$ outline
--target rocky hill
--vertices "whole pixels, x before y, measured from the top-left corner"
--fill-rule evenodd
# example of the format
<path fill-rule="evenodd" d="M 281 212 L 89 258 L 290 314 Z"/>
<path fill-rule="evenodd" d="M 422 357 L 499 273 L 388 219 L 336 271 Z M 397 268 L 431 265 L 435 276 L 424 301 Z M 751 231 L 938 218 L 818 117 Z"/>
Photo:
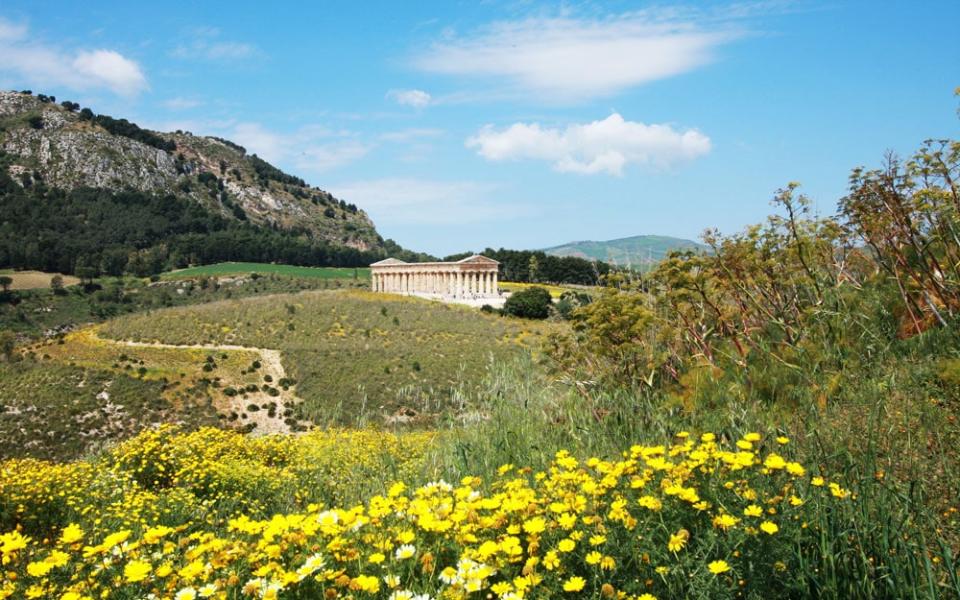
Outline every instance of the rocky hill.
<path fill-rule="evenodd" d="M 672 250 L 686 249 L 707 251 L 706 246 L 690 240 L 665 236 L 649 235 L 641 235 L 605 241 L 579 241 L 544 249 L 545 253 L 552 256 L 570 256 L 594 260 L 599 260 L 618 266 L 646 269 L 660 261 Z"/>
<path fill-rule="evenodd" d="M 147 131 L 127 121 L 96 114 L 71 102 L 57 103 L 53 97 L 17 92 L 0 92 L 0 164 L 19 185 L 28 186 L 35 182 L 67 191 L 87 187 L 114 190 L 132 190 L 149 194 L 170 194 L 196 203 L 208 213 L 226 220 L 293 234 L 312 243 L 353 248 L 365 252 L 381 252 L 384 244 L 366 213 L 320 189 L 306 185 L 301 179 L 283 172 L 228 140 L 193 135 L 185 132 L 165 133 Z"/>

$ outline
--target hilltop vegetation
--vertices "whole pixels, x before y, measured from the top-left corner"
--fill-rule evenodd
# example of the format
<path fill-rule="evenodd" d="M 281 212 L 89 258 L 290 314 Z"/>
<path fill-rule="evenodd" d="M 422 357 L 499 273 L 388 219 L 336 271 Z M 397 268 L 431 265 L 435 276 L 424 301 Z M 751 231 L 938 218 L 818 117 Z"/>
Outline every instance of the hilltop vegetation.
<path fill-rule="evenodd" d="M 0 266 L 69 273 L 150 275 L 172 268 L 226 261 L 278 262 L 316 266 L 365 266 L 389 254 L 412 259 L 423 258 L 381 238 L 363 210 L 283 172 L 237 145 L 218 138 L 194 136 L 186 132 L 160 133 L 147 131 L 125 120 L 92 113 L 69 101 L 56 105 L 54 97 L 2 91 L 0 103 Z"/>
<path fill-rule="evenodd" d="M 595 261 L 601 261 L 621 267 L 627 267 L 639 270 L 647 270 L 666 257 L 671 251 L 682 250 L 705 251 L 708 247 L 694 241 L 666 236 L 646 235 L 639 235 L 630 237 L 604 241 L 578 241 L 543 249 L 546 255 L 560 257 L 577 257 Z"/>

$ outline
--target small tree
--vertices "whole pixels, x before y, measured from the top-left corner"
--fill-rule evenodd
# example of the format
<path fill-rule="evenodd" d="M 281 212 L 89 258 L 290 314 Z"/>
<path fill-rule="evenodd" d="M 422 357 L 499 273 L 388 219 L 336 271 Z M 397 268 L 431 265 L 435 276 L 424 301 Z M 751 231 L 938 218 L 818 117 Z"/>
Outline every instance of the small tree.
<path fill-rule="evenodd" d="M 503 308 L 504 314 L 531 319 L 544 319 L 548 317 L 552 299 L 550 293 L 544 288 L 535 286 L 530 288 L 513 293 L 506 301 Z"/>
<path fill-rule="evenodd" d="M 59 275 L 54 275 L 50 281 L 50 287 L 54 294 L 59 295 L 63 294 L 64 290 L 64 284 L 63 277 Z"/>
<path fill-rule="evenodd" d="M 11 285 L 12 285 L 13 281 L 12 277 L 5 275 L 0 275 L 0 286 L 5 293 L 9 291 Z"/>

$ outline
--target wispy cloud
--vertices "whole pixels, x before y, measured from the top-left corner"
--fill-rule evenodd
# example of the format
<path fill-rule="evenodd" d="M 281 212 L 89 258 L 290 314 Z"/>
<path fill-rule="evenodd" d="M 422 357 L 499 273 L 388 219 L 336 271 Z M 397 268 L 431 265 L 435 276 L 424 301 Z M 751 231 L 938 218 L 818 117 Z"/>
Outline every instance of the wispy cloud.
<path fill-rule="evenodd" d="M 179 97 L 174 97 L 162 102 L 163 106 L 171 110 L 185 110 L 198 107 L 203 105 L 203 102 L 195 99 Z"/>
<path fill-rule="evenodd" d="M 249 152 L 257 154 L 268 161 L 291 166 L 299 171 L 314 173 L 328 171 L 356 161 L 364 157 L 373 149 L 374 145 L 351 137 L 349 132 L 330 130 L 320 126 L 306 126 L 290 133 L 282 133 L 271 130 L 258 123 L 252 122 L 240 122 L 224 133 L 228 138 L 247 148 Z"/>
<path fill-rule="evenodd" d="M 116 51 L 107 49 L 83 49 L 65 50 L 30 37 L 28 25 L 13 23 L 0 17 L 0 71 L 15 75 L 36 86 L 45 87 L 61 86 L 76 90 L 106 89 L 123 96 L 134 96 L 148 88 L 147 80 L 139 64 Z"/>
<path fill-rule="evenodd" d="M 351 182 L 332 186 L 330 191 L 336 196 L 360 205 L 378 222 L 389 223 L 393 225 L 458 224 L 482 222 L 502 219 L 505 214 L 515 216 L 529 214 L 533 211 L 529 206 L 496 200 L 499 185 L 472 181 L 451 181 L 411 178 L 385 178 Z"/>
<path fill-rule="evenodd" d="M 413 89 L 407 90 L 390 90 L 387 94 L 387 98 L 391 99 L 399 104 L 419 109 L 427 106 L 432 103 L 432 98 L 430 94 L 422 90 Z"/>
<path fill-rule="evenodd" d="M 448 34 L 425 50 L 415 55 L 411 64 L 425 72 L 483 79 L 485 96 L 493 88 L 515 94 L 536 93 L 540 98 L 562 102 L 574 102 L 615 94 L 624 90 L 693 70 L 714 60 L 717 48 L 742 36 L 745 31 L 734 21 L 750 11 L 740 9 L 706 15 L 698 12 L 661 9 L 628 13 L 600 18 L 539 17 L 497 22 L 465 35 Z"/>
<path fill-rule="evenodd" d="M 711 148 L 710 138 L 695 130 L 679 131 L 666 124 L 647 124 L 624 120 L 620 114 L 614 113 L 605 119 L 583 124 L 572 124 L 562 129 L 541 127 L 538 123 L 516 123 L 500 131 L 489 124 L 465 142 L 487 160 L 496 161 L 530 159 L 548 161 L 556 171 L 586 174 L 604 173 L 617 176 L 622 175 L 625 167 L 632 164 L 664 168 L 705 155 Z"/>
<path fill-rule="evenodd" d="M 171 52 L 172 57 L 183 59 L 202 60 L 226 62 L 243 60 L 257 57 L 262 53 L 255 45 L 237 41 L 221 39 L 221 31 L 214 27 L 199 27 L 191 29 L 188 33 L 189 40 L 177 45 Z"/>

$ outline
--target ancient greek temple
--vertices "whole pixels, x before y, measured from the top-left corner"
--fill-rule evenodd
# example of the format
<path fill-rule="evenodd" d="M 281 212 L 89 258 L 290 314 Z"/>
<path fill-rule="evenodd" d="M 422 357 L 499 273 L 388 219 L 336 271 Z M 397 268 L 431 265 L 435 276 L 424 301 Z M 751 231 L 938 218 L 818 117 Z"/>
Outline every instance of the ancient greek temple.
<path fill-rule="evenodd" d="M 389 258 L 371 265 L 372 290 L 378 292 L 382 292 L 444 298 L 465 299 L 498 298 L 498 261 L 479 255 L 474 255 L 455 262 L 408 263 L 394 258 Z"/>

